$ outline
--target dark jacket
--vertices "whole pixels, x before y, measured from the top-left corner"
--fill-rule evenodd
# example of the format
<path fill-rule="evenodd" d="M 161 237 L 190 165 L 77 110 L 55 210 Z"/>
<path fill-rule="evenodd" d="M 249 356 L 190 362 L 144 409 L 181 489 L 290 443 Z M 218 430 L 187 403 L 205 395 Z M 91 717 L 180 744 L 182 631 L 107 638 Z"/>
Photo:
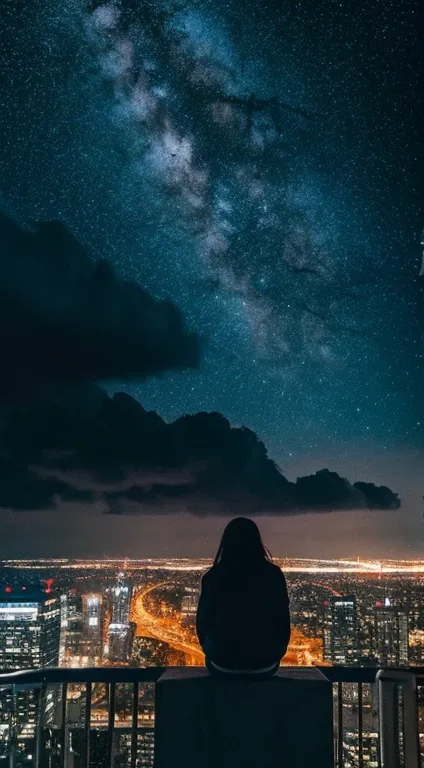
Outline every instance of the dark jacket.
<path fill-rule="evenodd" d="M 220 563 L 212 567 L 203 577 L 196 624 L 199 641 L 209 659 L 224 667 L 236 669 L 258 669 L 278 662 L 285 654 L 290 636 L 290 622 L 289 601 L 285 577 L 279 567 L 267 561 L 263 561 L 259 566 L 247 568 L 229 568 Z"/>

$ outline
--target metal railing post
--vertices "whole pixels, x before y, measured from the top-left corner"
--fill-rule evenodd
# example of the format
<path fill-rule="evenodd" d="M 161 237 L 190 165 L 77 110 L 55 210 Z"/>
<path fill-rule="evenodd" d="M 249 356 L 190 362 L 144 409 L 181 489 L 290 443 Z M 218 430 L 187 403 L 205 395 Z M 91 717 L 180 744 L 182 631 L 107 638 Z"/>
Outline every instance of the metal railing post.
<path fill-rule="evenodd" d="M 138 741 L 138 719 L 139 697 L 139 685 L 137 682 L 133 684 L 133 704 L 132 713 L 131 736 L 131 745 L 130 768 L 136 768 L 137 759 Z"/>
<path fill-rule="evenodd" d="M 114 682 L 109 683 L 108 698 L 108 714 L 107 747 L 107 764 L 108 768 L 112 768 L 113 762 L 113 743 L 115 720 L 116 694 L 116 683 Z"/>
<path fill-rule="evenodd" d="M 34 768 L 41 768 L 43 744 L 44 709 L 47 686 L 46 682 L 42 680 L 37 699 L 36 719 L 35 742 L 35 764 Z"/>
<path fill-rule="evenodd" d="M 68 747 L 67 740 L 67 695 L 68 685 L 66 682 L 61 684 L 61 710 L 60 733 L 60 768 L 66 768 L 67 758 L 67 751 Z"/>
<path fill-rule="evenodd" d="M 85 708 L 84 731 L 85 737 L 83 763 L 83 768 L 89 768 L 90 760 L 90 746 L 91 724 L 91 716 L 92 694 L 92 687 L 91 683 L 87 683 L 86 687 L 85 704 Z"/>
<path fill-rule="evenodd" d="M 363 753 L 363 685 L 361 681 L 358 684 L 358 768 L 364 768 Z"/>
<path fill-rule="evenodd" d="M 17 708 L 16 703 L 16 686 L 14 683 L 10 688 L 10 697 L 11 697 L 8 715 L 9 741 L 9 768 L 15 768 L 16 764 L 16 749 L 17 745 L 16 722 L 16 712 Z"/>
<path fill-rule="evenodd" d="M 343 699 L 343 684 L 340 680 L 337 684 L 337 768 L 343 768 Z"/>
<path fill-rule="evenodd" d="M 385 669 L 378 672 L 376 678 L 378 685 L 379 715 L 379 728 L 382 768 L 401 768 L 401 764 L 399 752 L 399 735 L 397 731 L 398 700 L 396 694 L 397 686 L 402 685 L 403 695 L 404 768 L 420 768 L 420 758 L 416 675 L 406 670 L 395 670 Z"/>

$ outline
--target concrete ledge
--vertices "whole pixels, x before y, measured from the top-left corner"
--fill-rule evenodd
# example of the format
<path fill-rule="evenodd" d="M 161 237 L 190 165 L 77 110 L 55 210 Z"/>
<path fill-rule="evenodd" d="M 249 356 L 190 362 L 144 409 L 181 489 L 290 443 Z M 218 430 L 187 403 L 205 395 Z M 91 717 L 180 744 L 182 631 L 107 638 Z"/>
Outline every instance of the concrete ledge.
<path fill-rule="evenodd" d="M 155 768 L 250 768 L 333 768 L 333 733 L 332 684 L 319 669 L 303 667 L 282 667 L 275 676 L 267 680 L 219 679 L 211 677 L 205 668 L 188 667 L 169 669 L 159 679 L 156 686 L 155 751 Z"/>

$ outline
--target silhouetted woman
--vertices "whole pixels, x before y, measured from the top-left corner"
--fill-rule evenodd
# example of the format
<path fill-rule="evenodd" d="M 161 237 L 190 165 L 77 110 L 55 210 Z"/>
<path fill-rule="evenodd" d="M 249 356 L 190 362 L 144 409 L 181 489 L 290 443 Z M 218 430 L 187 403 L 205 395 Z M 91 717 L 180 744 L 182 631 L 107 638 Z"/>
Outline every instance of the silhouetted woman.
<path fill-rule="evenodd" d="M 222 674 L 236 674 L 244 673 L 270 675 L 275 673 L 287 649 L 290 636 L 290 623 L 289 602 L 285 577 L 279 567 L 272 562 L 271 557 L 262 542 L 259 529 L 251 519 L 240 517 L 232 520 L 225 528 L 213 566 L 203 577 L 197 615 L 197 634 L 206 658 L 206 665 L 211 673 Z"/>

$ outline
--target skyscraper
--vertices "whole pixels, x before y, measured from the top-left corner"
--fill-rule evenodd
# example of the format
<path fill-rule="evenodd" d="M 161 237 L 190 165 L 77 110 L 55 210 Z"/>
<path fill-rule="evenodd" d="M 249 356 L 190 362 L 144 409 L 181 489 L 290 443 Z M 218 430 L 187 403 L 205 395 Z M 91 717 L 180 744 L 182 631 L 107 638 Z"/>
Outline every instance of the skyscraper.
<path fill-rule="evenodd" d="M 390 598 L 386 597 L 383 601 L 377 601 L 375 608 L 375 646 L 374 653 L 377 663 L 383 666 L 404 666 L 408 664 L 408 617 L 405 611 L 395 606 Z"/>
<path fill-rule="evenodd" d="M 16 591 L 6 588 L 5 592 L 0 594 L 0 672 L 22 669 L 31 669 L 48 666 L 57 666 L 58 662 L 60 635 L 60 599 L 58 595 L 41 591 Z"/>
<path fill-rule="evenodd" d="M 325 659 L 336 665 L 349 665 L 358 663 L 358 632 L 356 598 L 352 595 L 347 596 L 332 596 L 325 604 L 324 643 L 324 655 Z"/>
<path fill-rule="evenodd" d="M 0 672 L 22 669 L 31 669 L 50 666 L 57 666 L 59 657 L 60 631 L 60 597 L 52 592 L 22 590 L 13 591 L 8 587 L 0 596 Z M 0 713 L 0 725 L 3 732 L 8 732 L 5 741 L 6 748 L 15 761 L 16 765 L 24 764 L 30 766 L 33 760 L 38 690 L 33 688 L 29 690 L 21 689 L 11 689 L 3 699 L 3 707 Z M 50 691 L 45 702 L 45 712 L 46 722 L 53 717 L 55 702 L 54 694 Z"/>
<path fill-rule="evenodd" d="M 108 657 L 110 661 L 123 663 L 128 661 L 131 655 L 132 645 L 135 633 L 136 625 L 132 623 L 122 624 L 110 623 L 108 631 Z"/>
<path fill-rule="evenodd" d="M 121 571 L 118 575 L 116 585 L 110 590 L 111 598 L 111 620 L 108 631 L 108 657 L 111 662 L 124 662 L 128 661 L 131 651 L 132 642 L 135 632 L 135 628 L 130 622 L 130 611 L 132 592 L 131 586 L 125 582 L 124 574 Z"/>
<path fill-rule="evenodd" d="M 83 626 L 82 603 L 81 596 L 77 594 L 76 589 L 71 589 L 61 596 L 61 605 L 62 609 L 61 618 L 61 641 L 62 659 L 61 663 L 65 665 L 73 665 L 78 666 L 78 658 L 75 662 L 75 657 L 79 657 L 82 651 L 83 633 Z"/>
<path fill-rule="evenodd" d="M 82 595 L 82 603 L 83 647 L 83 653 L 91 659 L 95 659 L 101 657 L 103 640 L 103 600 L 101 594 L 91 593 Z"/>
<path fill-rule="evenodd" d="M 125 574 L 122 572 L 118 573 L 116 586 L 112 588 L 112 622 L 118 624 L 125 624 L 129 622 L 131 598 L 132 596 L 132 588 L 125 580 Z"/>
<path fill-rule="evenodd" d="M 182 626 L 187 627 L 194 628 L 195 624 L 199 595 L 199 587 L 186 586 L 182 600 L 182 607 L 181 611 L 182 621 Z"/>

